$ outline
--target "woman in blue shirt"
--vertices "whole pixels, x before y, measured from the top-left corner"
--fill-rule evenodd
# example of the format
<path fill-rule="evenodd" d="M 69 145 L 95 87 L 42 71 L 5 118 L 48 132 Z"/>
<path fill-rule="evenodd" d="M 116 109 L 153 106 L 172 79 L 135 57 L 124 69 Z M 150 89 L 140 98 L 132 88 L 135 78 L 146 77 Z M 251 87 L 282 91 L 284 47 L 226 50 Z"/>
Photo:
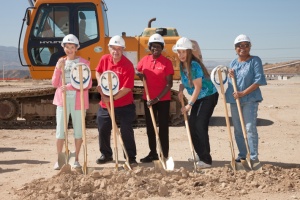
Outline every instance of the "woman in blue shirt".
<path fill-rule="evenodd" d="M 236 101 L 235 99 L 239 98 L 240 100 L 245 126 L 247 134 L 250 153 L 250 159 L 254 162 L 258 162 L 258 140 L 257 123 L 256 125 L 257 118 L 258 104 L 263 100 L 261 92 L 259 86 L 265 85 L 267 84 L 264 73 L 261 59 L 257 56 L 250 55 L 251 46 L 251 42 L 249 37 L 245 35 L 241 34 L 235 40 L 234 42 L 236 54 L 237 52 L 238 57 L 233 60 L 230 64 L 229 69 L 229 77 L 235 77 L 237 88 L 237 92 L 234 92 L 233 86 L 231 80 L 229 80 L 227 89 L 225 94 L 227 103 L 230 103 L 231 112 L 232 120 L 234 128 L 234 132 L 236 141 L 239 152 L 236 162 L 240 162 L 241 159 L 245 160 L 247 153 L 246 145 L 245 143 L 237 107 Z"/>
<path fill-rule="evenodd" d="M 210 145 L 209 140 L 208 129 L 209 121 L 213 113 L 215 107 L 218 101 L 218 94 L 217 90 L 209 78 L 209 74 L 207 70 L 201 61 L 192 54 L 192 42 L 188 39 L 182 36 L 176 43 L 174 49 L 177 53 L 180 61 L 180 68 L 181 82 L 178 95 L 181 99 L 183 95 L 183 90 L 186 89 L 189 95 L 191 95 L 189 102 L 186 106 L 181 109 L 182 112 L 187 112 L 191 111 L 189 119 L 189 123 L 192 141 L 196 152 L 200 160 L 197 163 L 197 167 L 202 168 L 206 168 L 211 167 L 212 162 L 212 158 L 210 154 Z"/>

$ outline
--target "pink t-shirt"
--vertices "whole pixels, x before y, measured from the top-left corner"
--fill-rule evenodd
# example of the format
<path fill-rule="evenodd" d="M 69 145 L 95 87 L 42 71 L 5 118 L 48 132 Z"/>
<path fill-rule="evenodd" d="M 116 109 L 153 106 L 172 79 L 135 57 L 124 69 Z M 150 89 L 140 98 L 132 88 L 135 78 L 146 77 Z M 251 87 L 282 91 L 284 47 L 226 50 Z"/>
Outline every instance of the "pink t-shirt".
<path fill-rule="evenodd" d="M 146 76 L 146 78 L 150 99 L 153 99 L 157 97 L 163 90 L 167 84 L 167 79 L 165 78 L 169 75 L 173 75 L 174 71 L 172 63 L 169 59 L 161 55 L 157 59 L 153 59 L 153 55 L 150 55 L 146 56 L 140 60 L 137 66 L 137 70 L 142 73 Z M 160 97 L 160 101 L 167 100 L 171 100 L 171 93 L 169 90 L 161 99 Z M 145 91 L 142 98 L 146 100 L 146 96 Z"/>

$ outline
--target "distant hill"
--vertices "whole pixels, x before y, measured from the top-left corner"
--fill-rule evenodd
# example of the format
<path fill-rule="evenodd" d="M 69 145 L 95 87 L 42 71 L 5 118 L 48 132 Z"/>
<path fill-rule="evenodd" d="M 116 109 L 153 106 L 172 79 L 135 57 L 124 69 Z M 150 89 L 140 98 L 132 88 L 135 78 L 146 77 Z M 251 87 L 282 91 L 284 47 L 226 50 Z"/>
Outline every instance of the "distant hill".
<path fill-rule="evenodd" d="M 284 62 L 273 64 L 268 64 L 264 65 L 264 68 L 265 74 L 295 74 L 300 75 L 300 60 L 294 60 L 296 61 Z"/>

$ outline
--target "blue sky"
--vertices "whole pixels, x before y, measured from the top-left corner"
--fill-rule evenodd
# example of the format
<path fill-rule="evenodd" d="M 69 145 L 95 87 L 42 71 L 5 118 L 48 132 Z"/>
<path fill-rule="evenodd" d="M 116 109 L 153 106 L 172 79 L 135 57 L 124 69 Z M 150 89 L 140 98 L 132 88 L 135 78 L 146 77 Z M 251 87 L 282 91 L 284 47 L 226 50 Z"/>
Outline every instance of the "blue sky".
<path fill-rule="evenodd" d="M 204 60 L 220 61 L 233 59 L 236 55 L 233 46 L 233 42 L 236 36 L 242 33 L 248 35 L 252 41 L 252 45 L 251 54 L 260 56 L 263 62 L 274 63 L 300 59 L 300 0 L 190 0 L 153 0 L 149 1 L 145 0 L 106 0 L 108 8 L 108 16 L 110 31 L 110 36 L 126 32 L 128 36 L 135 36 L 140 34 L 147 25 L 150 18 L 157 17 L 156 21 L 152 23 L 152 27 L 176 27 L 180 35 L 196 40 L 199 44 L 203 55 Z M 10 0 L 0 7 L 0 24 L 1 30 L 0 45 L 17 47 L 23 17 L 26 9 L 29 5 L 27 0 Z"/>

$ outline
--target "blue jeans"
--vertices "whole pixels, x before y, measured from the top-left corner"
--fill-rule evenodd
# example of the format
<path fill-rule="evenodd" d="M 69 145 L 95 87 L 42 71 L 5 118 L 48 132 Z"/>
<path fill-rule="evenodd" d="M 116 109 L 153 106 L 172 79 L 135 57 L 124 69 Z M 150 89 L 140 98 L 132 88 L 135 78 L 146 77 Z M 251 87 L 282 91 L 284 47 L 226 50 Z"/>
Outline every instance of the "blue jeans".
<path fill-rule="evenodd" d="M 257 122 L 258 102 L 246 102 L 241 104 L 241 108 L 244 120 L 248 141 L 250 153 L 250 159 L 253 160 L 258 159 L 258 141 Z M 246 158 L 247 152 L 246 146 L 244 138 L 238 111 L 237 104 L 231 103 L 233 104 L 230 104 L 232 120 L 234 128 L 234 132 L 237 145 L 239 152 L 238 156 L 241 158 Z"/>

